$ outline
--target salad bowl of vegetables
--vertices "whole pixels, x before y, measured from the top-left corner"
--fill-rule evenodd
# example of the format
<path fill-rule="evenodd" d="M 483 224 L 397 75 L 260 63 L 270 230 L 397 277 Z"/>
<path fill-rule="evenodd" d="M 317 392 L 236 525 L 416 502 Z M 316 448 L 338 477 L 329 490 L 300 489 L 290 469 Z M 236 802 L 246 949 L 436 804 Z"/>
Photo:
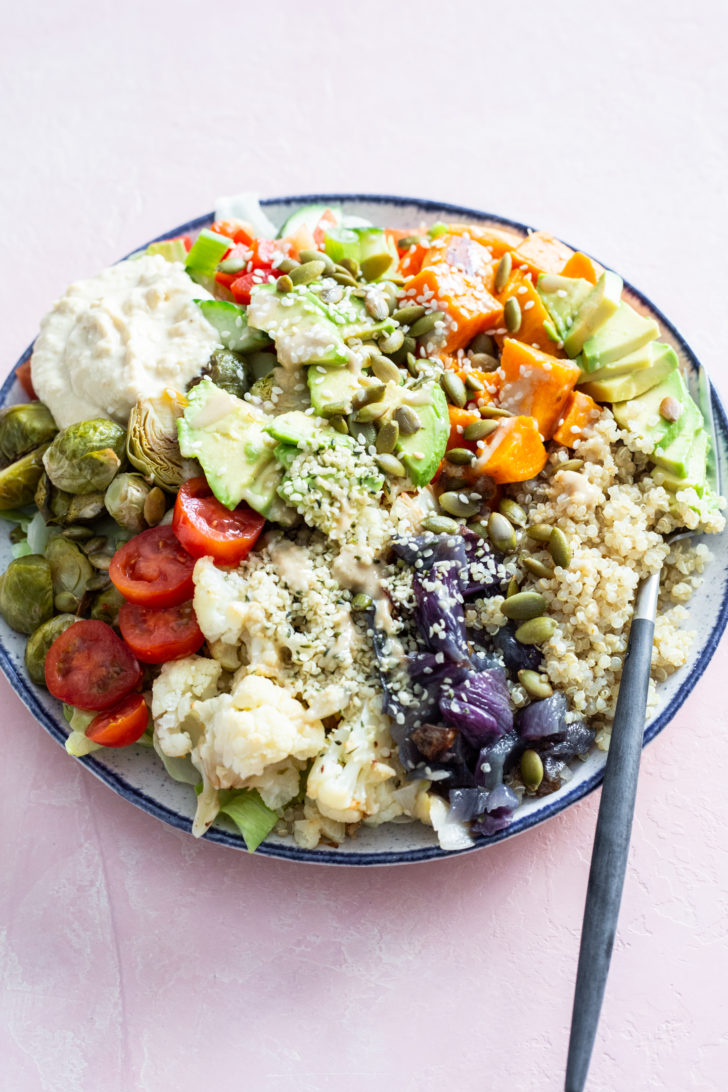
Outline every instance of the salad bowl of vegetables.
<path fill-rule="evenodd" d="M 99 276 L 75 285 L 53 309 L 0 392 L 0 513 L 9 527 L 2 559 L 0 664 L 17 693 L 51 735 L 113 789 L 160 820 L 225 845 L 294 860 L 363 865 L 432 859 L 494 843 L 559 813 L 599 784 L 627 635 L 632 594 L 643 569 L 666 564 L 647 741 L 668 723 L 705 668 L 727 621 L 723 504 L 707 484 L 707 460 L 726 461 L 726 419 L 713 394 L 717 436 L 710 436 L 690 389 L 696 358 L 663 315 L 616 274 L 543 232 L 474 210 L 405 198 L 326 195 L 255 202 L 239 197 L 153 241 Z M 683 527 L 705 532 L 710 546 L 671 547 L 666 536 Z"/>

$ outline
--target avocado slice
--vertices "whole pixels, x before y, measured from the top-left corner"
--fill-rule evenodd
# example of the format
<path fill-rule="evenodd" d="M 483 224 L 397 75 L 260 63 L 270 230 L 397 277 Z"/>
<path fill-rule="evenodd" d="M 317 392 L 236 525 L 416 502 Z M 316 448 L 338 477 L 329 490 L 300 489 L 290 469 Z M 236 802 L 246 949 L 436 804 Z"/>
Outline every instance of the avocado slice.
<path fill-rule="evenodd" d="M 613 271 L 605 271 L 580 305 L 563 341 L 563 348 L 570 358 L 578 355 L 586 342 L 607 320 L 617 309 L 620 303 L 623 284 L 622 279 Z"/>
<path fill-rule="evenodd" d="M 296 410 L 277 415 L 271 419 L 265 427 L 268 434 L 278 441 L 286 444 L 299 445 L 309 443 L 313 440 L 319 430 L 311 416 L 301 411 Z"/>
<path fill-rule="evenodd" d="M 407 436 L 400 435 L 395 451 L 406 469 L 411 480 L 415 486 L 421 487 L 427 484 L 434 476 L 445 453 L 450 432 L 448 404 L 443 392 L 438 384 L 432 383 L 419 389 L 428 393 L 428 400 L 413 406 L 420 419 L 422 427 L 415 433 Z"/>
<path fill-rule="evenodd" d="M 623 375 L 629 372 L 643 370 L 652 366 L 659 343 L 651 341 L 635 351 L 591 372 L 585 372 L 578 382 L 580 384 L 608 379 Z M 575 362 L 582 366 L 582 356 L 580 355 Z"/>
<path fill-rule="evenodd" d="M 699 496 L 703 496 L 707 489 L 706 472 L 709 439 L 706 431 L 703 427 L 694 435 L 692 444 L 682 465 L 685 471 L 684 475 L 678 475 L 661 466 L 656 466 L 651 473 L 656 482 L 673 492 L 688 488 L 694 488 Z"/>
<path fill-rule="evenodd" d="M 656 445 L 651 455 L 652 462 L 679 478 L 687 476 L 690 457 L 696 435 L 704 427 L 702 415 L 692 399 L 688 399 L 681 415 Z"/>
<path fill-rule="evenodd" d="M 682 410 L 681 416 L 688 411 L 688 406 L 693 404 L 679 368 L 675 368 L 659 383 L 642 394 L 625 402 L 615 403 L 611 408 L 617 422 L 621 427 L 652 441 L 654 448 L 672 430 L 674 435 L 675 427 L 680 421 L 672 422 L 663 417 L 660 412 L 661 403 L 668 397 L 676 399 Z"/>
<path fill-rule="evenodd" d="M 654 387 L 678 367 L 677 356 L 668 345 L 658 343 L 651 367 L 637 370 L 600 381 L 591 381 L 581 385 L 579 389 L 590 395 L 594 399 L 601 402 L 624 402 L 635 398 Z"/>
<path fill-rule="evenodd" d="M 583 347 L 580 360 L 582 369 L 587 372 L 592 372 L 640 349 L 659 335 L 659 327 L 654 320 L 642 315 L 623 300 L 616 311 L 586 342 Z"/>
<path fill-rule="evenodd" d="M 278 360 L 285 367 L 313 364 L 325 366 L 340 367 L 348 363 L 352 353 L 345 344 L 341 329 L 326 312 L 317 296 L 305 287 L 299 286 L 289 293 L 278 293 L 275 285 L 265 284 L 257 287 L 252 291 L 247 320 L 258 329 L 265 331 L 275 342 Z"/>
<path fill-rule="evenodd" d="M 327 417 L 350 412 L 353 395 L 360 389 L 360 376 L 354 366 L 338 368 L 328 368 L 321 366 L 310 366 L 307 370 L 307 380 L 312 406 L 319 416 Z"/>
<path fill-rule="evenodd" d="M 222 390 L 206 378 L 190 390 L 184 416 L 177 422 L 181 454 L 199 460 L 214 496 L 230 510 L 244 500 L 254 509 L 267 516 L 275 497 L 282 473 L 273 456 L 277 441 L 266 432 L 267 418 L 257 407 Z"/>
<path fill-rule="evenodd" d="M 570 327 L 579 308 L 594 287 L 585 279 L 568 277 L 557 274 L 543 273 L 538 277 L 537 290 L 552 321 L 553 331 L 547 330 L 555 340 L 563 339 Z"/>
<path fill-rule="evenodd" d="M 211 299 L 207 300 L 197 299 L 196 302 L 206 320 L 217 330 L 220 340 L 224 347 L 230 350 L 243 353 L 264 348 L 270 344 L 270 339 L 266 333 L 250 325 L 245 308 L 230 301 Z"/>

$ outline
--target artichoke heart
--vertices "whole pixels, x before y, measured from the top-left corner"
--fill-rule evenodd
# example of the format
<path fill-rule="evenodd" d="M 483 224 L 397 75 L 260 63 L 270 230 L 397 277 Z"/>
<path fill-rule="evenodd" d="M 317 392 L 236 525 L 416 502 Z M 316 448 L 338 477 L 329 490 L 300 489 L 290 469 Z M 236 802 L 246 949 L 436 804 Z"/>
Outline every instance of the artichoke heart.
<path fill-rule="evenodd" d="M 178 441 L 177 423 L 184 413 L 186 399 L 176 391 L 167 388 L 159 397 L 139 399 L 130 414 L 127 441 L 127 456 L 131 464 L 144 475 L 147 480 L 170 492 L 175 492 L 182 483 L 200 472 L 195 462 L 182 456 Z"/>
<path fill-rule="evenodd" d="M 67 493 L 84 495 L 105 490 L 120 468 L 125 449 L 126 434 L 122 427 L 107 418 L 97 418 L 71 425 L 57 435 L 43 456 L 43 463 L 52 484 Z"/>

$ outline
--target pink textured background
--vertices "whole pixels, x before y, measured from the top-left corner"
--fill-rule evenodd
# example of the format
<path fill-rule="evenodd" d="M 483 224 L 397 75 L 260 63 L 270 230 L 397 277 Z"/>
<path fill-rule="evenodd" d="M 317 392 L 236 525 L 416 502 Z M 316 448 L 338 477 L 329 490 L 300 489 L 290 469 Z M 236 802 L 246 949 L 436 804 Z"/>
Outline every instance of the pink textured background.
<path fill-rule="evenodd" d="M 0 80 L 3 366 L 6 371 L 31 339 L 43 312 L 72 279 L 92 273 L 145 239 L 212 206 L 215 194 L 255 188 L 263 194 L 339 189 L 411 193 L 479 206 L 551 229 L 623 271 L 675 320 L 727 395 L 725 297 L 727 137 L 726 8 L 722 0 L 615 1 L 597 15 L 584 3 L 291 3 L 73 0 L 32 5 L 2 0 L 3 65 Z M 362 1092 L 378 1084 L 407 1092 L 435 1087 L 549 1092 L 561 1087 L 580 925 L 597 800 L 589 799 L 536 832 L 467 858 L 400 869 L 334 870 L 249 858 L 187 837 L 136 811 L 65 756 L 1 680 L 3 757 L 0 803 L 0 1086 L 4 1092 L 160 1092 L 229 1086 L 277 1092 Z M 726 1088 L 727 854 L 725 691 L 728 651 L 724 646 L 677 719 L 645 753 L 624 908 L 589 1086 L 596 1092 Z"/>

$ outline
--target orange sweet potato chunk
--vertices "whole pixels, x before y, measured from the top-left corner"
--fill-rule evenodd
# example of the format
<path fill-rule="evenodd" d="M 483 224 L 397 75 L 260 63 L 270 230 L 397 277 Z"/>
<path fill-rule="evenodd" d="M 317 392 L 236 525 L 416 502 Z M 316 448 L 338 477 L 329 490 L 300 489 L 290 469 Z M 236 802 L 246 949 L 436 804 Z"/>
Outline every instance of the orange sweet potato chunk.
<path fill-rule="evenodd" d="M 565 264 L 572 256 L 573 251 L 563 243 L 547 232 L 536 231 L 523 240 L 513 253 L 514 263 L 525 267 L 536 276 L 540 273 L 547 272 L 558 273 L 562 271 Z"/>
<path fill-rule="evenodd" d="M 567 401 L 562 415 L 553 434 L 552 438 L 559 443 L 567 447 L 573 447 L 576 441 L 582 438 L 584 429 L 599 415 L 600 409 L 597 403 L 588 395 L 579 391 L 573 391 Z"/>
<path fill-rule="evenodd" d="M 498 259 L 507 251 L 512 251 L 523 242 L 523 237 L 519 234 L 504 228 L 498 228 L 476 224 L 448 224 L 448 232 L 453 235 L 467 235 L 481 245 L 489 249 L 494 259 Z"/>
<path fill-rule="evenodd" d="M 544 352 L 563 357 L 563 350 L 559 349 L 547 332 L 545 324 L 550 321 L 550 317 L 531 278 L 522 267 L 513 270 L 503 291 L 496 296 L 503 306 L 510 296 L 517 300 L 521 309 L 521 325 L 513 336 L 520 341 L 539 348 Z M 501 347 L 507 335 L 495 334 L 495 338 Z"/>
<path fill-rule="evenodd" d="M 511 338 L 506 338 L 503 345 L 500 368 L 502 378 L 499 405 L 514 414 L 534 417 L 542 437 L 546 440 L 551 438 L 572 391 L 581 375 L 581 369 L 571 361 L 558 358 Z"/>
<path fill-rule="evenodd" d="M 498 484 L 512 483 L 529 480 L 541 472 L 547 461 L 547 451 L 539 433 L 537 422 L 532 416 L 521 415 L 503 419 L 499 424 L 497 429 L 485 443 L 482 452 L 475 465 L 479 471 L 487 475 Z"/>
<path fill-rule="evenodd" d="M 595 285 L 604 269 L 601 266 L 588 256 L 582 252 L 575 252 L 566 263 L 561 271 L 562 276 L 578 278 L 582 278 Z"/>

